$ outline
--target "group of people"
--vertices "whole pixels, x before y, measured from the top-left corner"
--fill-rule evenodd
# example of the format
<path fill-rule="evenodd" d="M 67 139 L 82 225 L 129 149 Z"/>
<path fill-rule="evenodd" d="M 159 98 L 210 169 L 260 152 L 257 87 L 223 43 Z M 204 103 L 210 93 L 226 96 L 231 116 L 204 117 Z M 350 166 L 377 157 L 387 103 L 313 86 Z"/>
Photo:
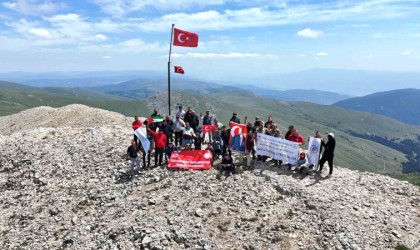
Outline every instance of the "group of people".
<path fill-rule="evenodd" d="M 225 168 L 229 171 L 234 171 L 234 167 L 231 150 L 229 146 L 230 129 L 219 122 L 218 119 L 213 117 L 208 109 L 204 114 L 197 115 L 190 106 L 185 112 L 180 105 L 174 120 L 168 115 L 161 121 L 148 124 L 148 121 L 141 122 L 136 115 L 132 124 L 132 129 L 136 130 L 144 125 L 147 130 L 147 138 L 150 142 L 150 146 L 147 153 L 135 134 L 131 144 L 127 151 L 129 157 L 131 168 L 130 172 L 131 176 L 134 174 L 134 166 L 137 165 L 137 171 L 140 172 L 140 160 L 139 153 L 141 153 L 144 168 L 150 168 L 150 164 L 152 152 L 154 151 L 154 167 L 163 166 L 164 160 L 167 163 L 173 152 L 192 150 L 210 150 L 213 154 L 213 161 L 222 156 L 221 166 Z M 262 121 L 259 117 L 255 117 L 255 121 L 249 121 L 246 115 L 243 122 L 247 127 L 247 134 L 245 140 L 245 156 L 247 160 L 247 165 L 253 160 L 266 162 L 269 157 L 261 155 L 256 155 L 255 147 L 258 133 L 280 138 L 295 142 L 301 146 L 305 145 L 305 139 L 293 125 L 289 126 L 287 131 L 284 136 L 271 116 L 268 116 L 267 121 Z M 325 163 L 328 162 L 329 168 L 329 176 L 331 176 L 333 171 L 333 162 L 335 147 L 335 137 L 333 133 L 327 133 L 328 140 L 326 143 L 321 135 L 320 131 L 316 131 L 314 137 L 321 140 L 320 158 L 318 166 L 308 164 L 306 151 L 300 150 L 299 158 L 295 166 L 288 165 L 290 170 L 293 166 L 297 170 L 301 171 L 311 169 L 321 172 Z M 202 126 L 199 125 L 214 125 L 216 129 L 211 132 L 203 133 Z M 229 121 L 239 124 L 242 123 L 236 113 L 233 113 Z M 274 166 L 282 166 L 282 161 L 273 159 Z M 158 116 L 158 110 L 155 109 L 151 117 Z"/>

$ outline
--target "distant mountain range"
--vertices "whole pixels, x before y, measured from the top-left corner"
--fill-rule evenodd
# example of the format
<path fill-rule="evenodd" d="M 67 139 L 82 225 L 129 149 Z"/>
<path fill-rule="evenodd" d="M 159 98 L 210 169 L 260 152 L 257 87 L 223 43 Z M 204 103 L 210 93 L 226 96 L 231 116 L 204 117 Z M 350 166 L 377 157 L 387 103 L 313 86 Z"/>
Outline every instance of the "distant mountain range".
<path fill-rule="evenodd" d="M 301 89 L 279 90 L 261 88 L 250 85 L 234 85 L 237 87 L 247 90 L 256 94 L 260 96 L 278 100 L 291 101 L 302 101 L 320 104 L 329 105 L 346 99 L 351 98 L 351 96 L 332 92 L 310 89 Z"/>
<path fill-rule="evenodd" d="M 399 90 L 395 90 L 376 93 L 361 97 L 352 98 L 335 103 L 334 106 L 339 106 L 344 108 L 384 115 L 409 124 L 420 125 L 420 89 L 401 89 Z"/>
<path fill-rule="evenodd" d="M 180 76 L 175 74 L 171 75 L 173 80 L 217 83 L 226 86 L 238 87 L 245 85 L 249 85 L 264 89 L 281 90 L 305 89 L 306 90 L 318 90 L 352 96 L 360 96 L 374 93 L 376 92 L 407 88 L 418 88 L 420 85 L 420 72 L 403 72 L 381 71 L 353 70 L 331 69 L 312 69 L 298 72 L 283 74 L 270 75 L 255 77 L 247 77 L 236 82 L 225 82 L 213 80 L 212 81 L 192 78 L 187 75 Z M 0 80 L 21 83 L 33 86 L 42 87 L 92 87 L 115 84 L 130 81 L 134 79 L 146 79 L 166 81 L 167 77 L 167 71 L 149 71 L 139 70 L 137 71 L 109 71 L 77 72 L 48 72 L 44 73 L 22 72 L 18 72 L 0 73 Z"/>
<path fill-rule="evenodd" d="M 90 88 L 92 90 L 104 93 L 132 99 L 144 99 L 161 92 L 167 92 L 168 87 L 167 84 L 167 80 L 159 79 L 141 78 L 116 84 L 101 86 Z M 234 91 L 238 94 L 245 93 L 249 94 L 249 92 L 239 88 L 212 83 L 202 81 L 198 81 L 181 79 L 171 79 L 171 91 L 181 91 L 190 93 L 205 94 Z"/>
<path fill-rule="evenodd" d="M 381 91 L 385 91 L 406 88 L 418 88 L 420 85 L 420 72 L 403 72 L 381 71 L 351 70 L 331 69 L 313 69 L 300 72 L 259 77 L 246 80 L 246 84 L 257 85 L 264 88 L 284 90 L 293 89 L 315 89 L 319 90 L 346 94 L 347 95 L 358 96 L 370 94 Z"/>
<path fill-rule="evenodd" d="M 41 87 L 91 87 L 119 83 L 146 76 L 150 78 L 158 78 L 165 79 L 166 75 L 164 72 L 144 71 L 93 71 L 91 72 L 87 71 L 85 72 L 45 72 L 41 73 L 29 72 L 16 72 L 0 73 L 0 80 L 14 82 L 32 86 Z"/>

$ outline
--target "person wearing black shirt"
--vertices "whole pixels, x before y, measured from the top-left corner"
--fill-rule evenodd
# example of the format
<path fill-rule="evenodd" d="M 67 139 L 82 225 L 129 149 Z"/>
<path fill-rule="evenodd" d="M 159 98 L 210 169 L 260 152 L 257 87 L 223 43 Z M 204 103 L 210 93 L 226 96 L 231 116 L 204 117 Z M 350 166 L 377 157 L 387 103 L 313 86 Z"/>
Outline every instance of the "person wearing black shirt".
<path fill-rule="evenodd" d="M 130 147 L 128 148 L 127 153 L 129 157 L 130 165 L 130 175 L 133 176 L 134 166 L 136 163 L 138 174 L 140 171 L 140 160 L 138 157 L 138 152 L 140 151 L 137 145 L 136 141 L 133 140 Z"/>
<path fill-rule="evenodd" d="M 291 124 L 288 128 L 288 130 L 285 135 L 284 139 L 288 140 L 289 136 L 293 133 L 294 129 L 294 126 L 292 125 Z"/>
<path fill-rule="evenodd" d="M 333 162 L 335 147 L 336 143 L 335 138 L 333 133 L 328 133 L 328 142 L 326 143 L 322 140 L 321 142 L 324 147 L 324 152 L 321 159 L 319 163 L 320 164 L 319 171 L 321 174 L 323 167 L 323 166 L 327 161 L 330 168 L 328 177 L 330 177 L 332 175 L 333 171 Z"/>

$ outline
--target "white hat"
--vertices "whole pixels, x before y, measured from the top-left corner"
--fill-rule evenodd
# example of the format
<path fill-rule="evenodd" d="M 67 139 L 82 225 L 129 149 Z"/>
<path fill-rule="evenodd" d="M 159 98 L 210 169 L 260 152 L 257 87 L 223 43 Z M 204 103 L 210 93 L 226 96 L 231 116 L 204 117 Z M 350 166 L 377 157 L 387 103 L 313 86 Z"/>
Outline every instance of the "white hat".
<path fill-rule="evenodd" d="M 334 138 L 334 134 L 330 132 L 329 134 L 328 132 L 328 135 Z"/>

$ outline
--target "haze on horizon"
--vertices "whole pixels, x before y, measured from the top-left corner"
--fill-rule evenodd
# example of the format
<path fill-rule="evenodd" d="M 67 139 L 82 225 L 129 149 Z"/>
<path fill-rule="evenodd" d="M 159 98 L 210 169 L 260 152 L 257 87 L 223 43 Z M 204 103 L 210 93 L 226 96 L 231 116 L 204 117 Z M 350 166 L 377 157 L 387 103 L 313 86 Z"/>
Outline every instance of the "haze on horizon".
<path fill-rule="evenodd" d="M 244 2 L 233 0 L 217 0 L 201 1 L 197 0 L 173 1 L 127 0 L 52 1 L 42 0 L 11 0 L 0 3 L 0 72 L 17 71 L 27 72 L 132 70 L 166 71 L 171 24 L 175 23 L 178 28 L 197 33 L 201 36 L 198 48 L 173 47 L 173 65 L 181 65 L 189 77 L 202 79 L 237 82 L 246 79 L 316 68 L 356 69 L 382 71 L 420 71 L 420 0 L 313 1 L 291 1 L 253 0 Z"/>

